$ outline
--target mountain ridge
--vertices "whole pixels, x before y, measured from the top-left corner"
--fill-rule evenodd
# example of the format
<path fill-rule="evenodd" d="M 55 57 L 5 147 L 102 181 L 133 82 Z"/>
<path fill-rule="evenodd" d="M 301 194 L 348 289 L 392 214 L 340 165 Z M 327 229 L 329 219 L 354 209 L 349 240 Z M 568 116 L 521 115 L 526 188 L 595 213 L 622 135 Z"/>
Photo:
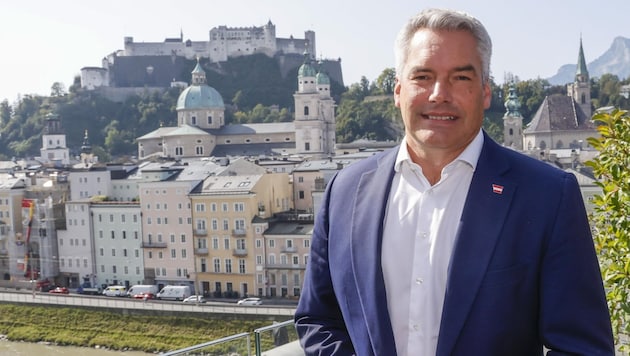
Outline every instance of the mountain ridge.
<path fill-rule="evenodd" d="M 591 62 L 587 63 L 587 67 L 590 77 L 600 77 L 604 74 L 611 74 L 615 75 L 622 81 L 630 76 L 630 39 L 622 36 L 618 36 L 614 38 L 612 43 L 608 50 Z M 576 72 L 577 64 L 565 64 L 559 68 L 557 72 L 554 76 L 547 78 L 550 84 L 555 85 L 562 85 L 573 82 Z"/>

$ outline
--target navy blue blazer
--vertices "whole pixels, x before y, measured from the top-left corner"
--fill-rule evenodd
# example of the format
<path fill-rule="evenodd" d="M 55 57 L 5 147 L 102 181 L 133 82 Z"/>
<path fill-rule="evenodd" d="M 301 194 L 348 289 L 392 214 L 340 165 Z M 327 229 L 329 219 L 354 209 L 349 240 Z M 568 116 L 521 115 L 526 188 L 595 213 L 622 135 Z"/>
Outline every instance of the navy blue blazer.
<path fill-rule="evenodd" d="M 436 355 L 542 355 L 544 346 L 551 351 L 547 355 L 614 355 L 614 345 L 607 306 L 598 263 L 579 187 L 573 175 L 496 144 L 485 134 L 484 143 L 465 204 L 448 272 L 448 279 Z M 394 339 L 388 312 L 381 263 L 381 247 L 385 209 L 394 173 L 393 169 L 397 149 L 393 149 L 353 164 L 340 171 L 328 184 L 322 207 L 316 219 L 304 285 L 295 317 L 296 327 L 306 355 L 396 355 Z"/>

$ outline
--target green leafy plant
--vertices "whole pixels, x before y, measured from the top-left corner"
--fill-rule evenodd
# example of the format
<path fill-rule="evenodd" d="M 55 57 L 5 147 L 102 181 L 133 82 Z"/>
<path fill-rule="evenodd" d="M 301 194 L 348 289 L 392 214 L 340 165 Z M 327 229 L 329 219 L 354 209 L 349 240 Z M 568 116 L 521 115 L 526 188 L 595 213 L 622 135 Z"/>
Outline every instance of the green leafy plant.
<path fill-rule="evenodd" d="M 609 113 L 598 113 L 592 119 L 598 124 L 597 129 L 601 137 L 588 139 L 589 144 L 599 151 L 598 156 L 585 164 L 591 167 L 597 180 L 596 184 L 602 189 L 601 194 L 595 196 L 593 201 L 595 208 L 591 217 L 595 245 L 598 253 L 607 296 L 613 329 L 615 333 L 616 341 L 622 350 L 627 350 L 629 346 L 624 336 L 630 335 L 630 117 L 627 111 L 616 109 Z"/>

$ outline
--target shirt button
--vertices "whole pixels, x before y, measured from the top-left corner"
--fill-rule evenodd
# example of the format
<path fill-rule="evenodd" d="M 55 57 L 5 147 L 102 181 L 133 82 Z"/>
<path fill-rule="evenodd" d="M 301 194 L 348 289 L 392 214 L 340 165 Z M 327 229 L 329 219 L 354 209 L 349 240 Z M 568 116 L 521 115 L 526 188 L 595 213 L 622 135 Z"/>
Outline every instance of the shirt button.
<path fill-rule="evenodd" d="M 414 331 L 418 331 L 419 329 L 419 325 L 417 324 L 415 324 L 412 326 Z"/>
<path fill-rule="evenodd" d="M 423 278 L 416 278 L 416 284 L 422 284 L 424 282 Z"/>

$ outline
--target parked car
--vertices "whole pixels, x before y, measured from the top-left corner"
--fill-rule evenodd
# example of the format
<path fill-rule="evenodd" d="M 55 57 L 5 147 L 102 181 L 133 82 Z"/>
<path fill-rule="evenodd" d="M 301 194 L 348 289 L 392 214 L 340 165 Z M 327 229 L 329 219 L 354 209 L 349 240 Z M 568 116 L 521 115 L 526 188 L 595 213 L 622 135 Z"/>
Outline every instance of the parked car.
<path fill-rule="evenodd" d="M 126 296 L 127 291 L 125 286 L 108 286 L 103 291 L 103 295 L 111 297 L 111 296 L 120 297 Z"/>
<path fill-rule="evenodd" d="M 248 297 L 250 298 L 245 298 L 238 301 L 237 300 L 237 305 L 260 305 L 262 304 L 262 300 L 260 298 L 252 297 Z"/>
<path fill-rule="evenodd" d="M 49 292 L 51 293 L 60 294 L 69 294 L 69 292 L 68 288 L 64 287 L 57 287 L 53 289 L 52 288 Z"/>
<path fill-rule="evenodd" d="M 156 298 L 155 294 L 150 292 L 143 292 L 141 293 L 137 293 L 132 295 L 132 298 L 137 299 L 144 299 L 142 300 L 154 299 Z"/>
<path fill-rule="evenodd" d="M 184 299 L 183 302 L 186 303 L 206 303 L 206 300 L 204 296 L 200 295 L 193 295 L 189 297 Z"/>
<path fill-rule="evenodd" d="M 157 293 L 156 297 L 157 299 L 174 300 L 180 301 L 185 299 L 191 295 L 191 291 L 190 286 L 184 285 L 169 285 L 164 287 L 161 291 Z"/>

